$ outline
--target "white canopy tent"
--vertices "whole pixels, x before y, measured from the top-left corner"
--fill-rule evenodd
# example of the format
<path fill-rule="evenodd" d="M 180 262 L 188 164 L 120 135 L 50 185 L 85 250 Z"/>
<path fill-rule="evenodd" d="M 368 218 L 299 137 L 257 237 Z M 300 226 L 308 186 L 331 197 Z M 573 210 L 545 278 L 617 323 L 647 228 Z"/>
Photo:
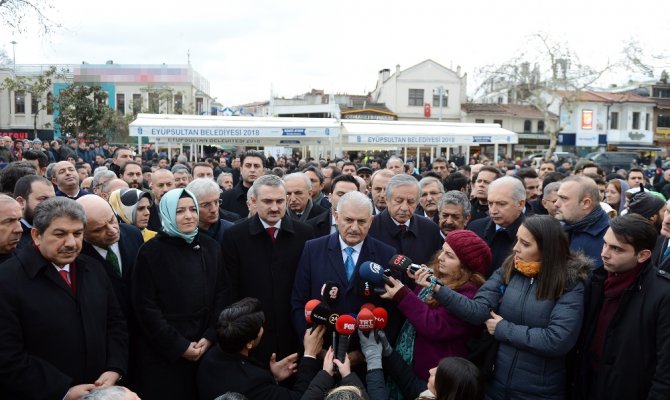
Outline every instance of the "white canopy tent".
<path fill-rule="evenodd" d="M 390 150 L 404 148 L 406 160 L 408 147 L 417 147 L 417 154 L 420 147 L 431 147 L 431 160 L 434 149 L 447 148 L 447 159 L 451 147 L 458 146 L 464 146 L 468 148 L 464 153 L 469 155 L 469 147 L 490 144 L 494 145 L 494 158 L 498 158 L 498 145 L 502 144 L 506 145 L 518 143 L 518 135 L 514 132 L 502 128 L 497 124 L 461 123 L 443 122 L 405 121 L 387 121 L 343 120 L 342 125 L 342 148 L 353 150 L 368 148 L 376 148 Z"/>
<path fill-rule="evenodd" d="M 191 153 L 193 157 L 199 151 L 193 151 L 194 146 L 215 145 L 253 146 L 257 147 L 276 146 L 294 147 L 321 146 L 332 150 L 334 139 L 340 136 L 340 123 L 336 119 L 324 118 L 288 118 L 266 117 L 210 116 L 159 114 L 138 114 L 137 119 L 129 125 L 130 136 L 136 137 L 141 146 L 141 137 L 148 137 L 150 142 L 167 145 L 168 149 L 173 145 L 181 146 L 189 143 L 192 149 Z"/>

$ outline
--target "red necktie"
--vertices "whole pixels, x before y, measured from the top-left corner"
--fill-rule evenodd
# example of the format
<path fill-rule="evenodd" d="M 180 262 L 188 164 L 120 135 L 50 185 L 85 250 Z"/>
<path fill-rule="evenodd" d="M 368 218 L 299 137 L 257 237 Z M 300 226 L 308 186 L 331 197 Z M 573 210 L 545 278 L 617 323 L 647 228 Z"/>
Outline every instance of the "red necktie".
<path fill-rule="evenodd" d="M 271 239 L 273 243 L 274 243 L 276 239 L 275 236 L 275 232 L 279 229 L 275 227 L 267 227 L 266 230 L 270 236 Z"/>
<path fill-rule="evenodd" d="M 67 271 L 63 269 L 59 269 L 58 271 L 60 275 L 66 283 L 71 289 L 71 283 L 68 275 L 68 271 Z"/>

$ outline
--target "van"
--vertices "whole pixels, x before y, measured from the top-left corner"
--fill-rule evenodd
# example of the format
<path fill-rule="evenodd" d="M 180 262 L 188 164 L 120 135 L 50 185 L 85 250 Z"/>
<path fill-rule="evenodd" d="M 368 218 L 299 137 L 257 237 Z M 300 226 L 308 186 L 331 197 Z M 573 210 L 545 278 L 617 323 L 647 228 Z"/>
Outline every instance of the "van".
<path fill-rule="evenodd" d="M 623 169 L 628 170 L 634 166 L 638 165 L 640 160 L 638 153 L 628 152 L 601 152 L 590 157 L 592 161 L 607 173 L 613 172 L 619 169 Z"/>

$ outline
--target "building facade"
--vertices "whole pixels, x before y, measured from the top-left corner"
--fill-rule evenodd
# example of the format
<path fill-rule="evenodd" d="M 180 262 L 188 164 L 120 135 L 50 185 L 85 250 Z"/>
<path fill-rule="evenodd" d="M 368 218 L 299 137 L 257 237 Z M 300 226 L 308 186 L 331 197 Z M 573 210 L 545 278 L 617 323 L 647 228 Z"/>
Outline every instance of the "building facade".
<path fill-rule="evenodd" d="M 393 75 L 388 68 L 379 71 L 376 87 L 370 96 L 370 100 L 375 103 L 382 103 L 401 120 L 414 120 L 418 119 L 450 121 L 457 122 L 461 121 L 461 104 L 465 103 L 466 99 L 467 74 L 462 74 L 459 66 L 455 72 L 429 59 L 402 71 L 398 64 Z"/>
<path fill-rule="evenodd" d="M 60 65 L 56 67 L 63 77 L 54 81 L 51 92 L 44 97 L 57 97 L 60 91 L 72 84 L 99 85 L 107 94 L 106 104 L 124 116 L 138 113 L 187 114 L 210 114 L 213 104 L 209 82 L 189 65 L 120 65 L 109 61 L 105 64 Z M 0 94 L 0 134 L 32 131 L 35 108 L 35 103 L 29 94 L 4 90 Z M 65 133 L 60 131 L 53 121 L 58 117 L 58 111 L 49 106 L 37 111 L 38 130 L 42 139 L 60 136 Z M 7 77 L 14 78 L 18 76 L 36 76 L 48 69 L 51 65 L 17 65 L 15 72 L 12 68 L 0 70 L 0 82 Z"/>

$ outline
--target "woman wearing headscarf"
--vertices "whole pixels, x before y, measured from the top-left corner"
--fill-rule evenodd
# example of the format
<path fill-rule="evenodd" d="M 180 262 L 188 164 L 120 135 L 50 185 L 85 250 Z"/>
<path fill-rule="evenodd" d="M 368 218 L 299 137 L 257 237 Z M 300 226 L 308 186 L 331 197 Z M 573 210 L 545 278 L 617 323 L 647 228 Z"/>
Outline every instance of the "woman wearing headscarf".
<path fill-rule="evenodd" d="M 140 328 L 136 388 L 139 395 L 146 400 L 171 398 L 188 400 L 197 398 L 195 379 L 198 362 L 216 339 L 215 323 L 221 309 L 228 304 L 228 281 L 222 266 L 221 251 L 218 242 L 198 232 L 198 205 L 194 195 L 185 189 L 173 189 L 162 197 L 159 209 L 161 217 L 162 229 L 155 238 L 145 243 L 139 251 L 132 280 L 132 301 Z"/>
<path fill-rule="evenodd" d="M 149 220 L 151 207 L 153 202 L 150 194 L 138 189 L 132 189 L 124 188 L 113 191 L 110 195 L 109 202 L 116 215 L 126 224 L 134 225 L 141 231 L 145 242 L 153 238 L 157 233 L 147 228 Z"/>

